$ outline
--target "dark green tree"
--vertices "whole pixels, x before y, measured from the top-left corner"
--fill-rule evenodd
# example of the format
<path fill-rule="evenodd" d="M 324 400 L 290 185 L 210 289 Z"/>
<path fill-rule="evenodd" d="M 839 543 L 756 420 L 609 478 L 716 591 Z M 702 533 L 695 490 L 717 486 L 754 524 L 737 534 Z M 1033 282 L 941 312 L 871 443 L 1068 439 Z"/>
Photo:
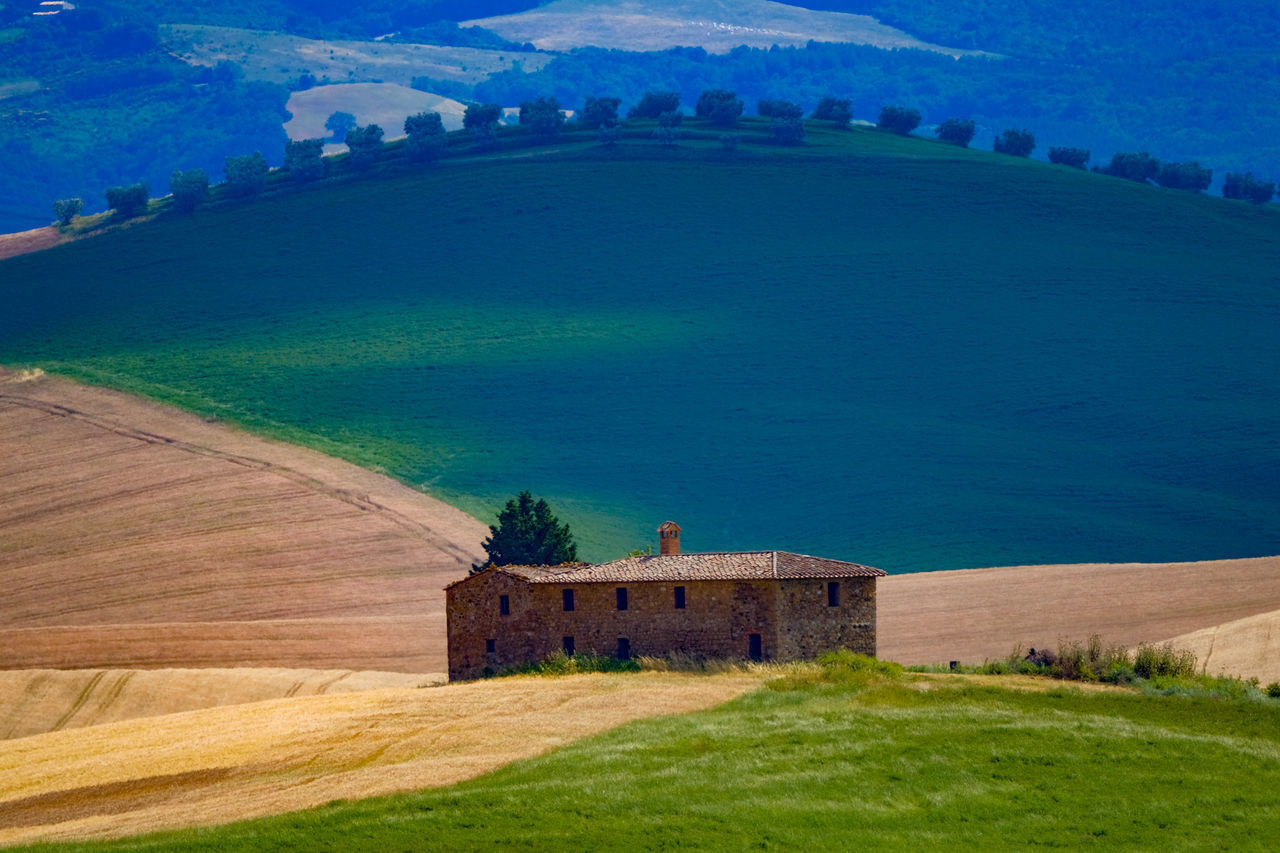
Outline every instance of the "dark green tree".
<path fill-rule="evenodd" d="M 579 118 L 580 122 L 589 127 L 612 127 L 618 123 L 618 110 L 621 100 L 615 97 L 597 97 L 587 96 L 584 106 Z"/>
<path fill-rule="evenodd" d="M 335 111 L 325 121 L 325 129 L 330 131 L 332 141 L 343 141 L 349 130 L 356 126 L 356 117 L 351 113 L 340 111 Z"/>
<path fill-rule="evenodd" d="M 371 167 L 377 160 L 383 149 L 383 131 L 379 125 L 371 124 L 366 126 L 353 128 L 346 133 L 345 141 L 349 150 L 349 162 L 353 169 L 365 170 Z"/>
<path fill-rule="evenodd" d="M 296 182 L 310 182 L 324 177 L 327 171 L 327 162 L 323 157 L 324 139 L 291 140 L 286 146 L 284 167 Z"/>
<path fill-rule="evenodd" d="M 464 128 L 470 132 L 475 139 L 478 147 L 483 150 L 493 149 L 497 144 L 497 125 L 503 114 L 502 106 L 494 103 L 486 104 L 472 104 L 468 106 L 464 114 Z"/>
<path fill-rule="evenodd" d="M 1198 162 L 1164 162 L 1155 178 L 1156 183 L 1162 187 L 1200 192 L 1208 188 L 1212 180 L 1212 170 L 1200 166 Z"/>
<path fill-rule="evenodd" d="M 733 126 L 742 114 L 744 106 L 742 100 L 738 98 L 735 92 L 722 89 L 710 89 L 702 91 L 695 108 L 695 114 L 699 117 L 708 119 L 712 124 L 724 127 Z"/>
<path fill-rule="evenodd" d="M 1034 149 L 1036 144 L 1034 135 L 1031 131 L 1024 129 L 1014 129 L 1010 128 L 1003 131 L 1001 135 L 994 140 L 993 151 L 1019 157 L 1028 157 Z"/>
<path fill-rule="evenodd" d="M 528 127 L 535 136 L 547 138 L 556 136 L 560 132 L 565 120 L 558 101 L 551 97 L 540 97 L 535 100 L 522 102 L 520 106 L 519 123 Z"/>
<path fill-rule="evenodd" d="M 1108 165 L 1099 169 L 1101 173 L 1142 183 L 1146 183 L 1155 179 L 1160 171 L 1161 162 L 1146 152 L 1114 154 Z"/>
<path fill-rule="evenodd" d="M 431 162 L 443 155 L 448 143 L 447 134 L 440 114 L 436 112 L 424 112 L 405 118 L 404 130 L 407 135 L 406 150 L 410 159 L 420 162 Z"/>
<path fill-rule="evenodd" d="M 230 156 L 225 159 L 226 184 L 231 195 L 240 198 L 251 198 L 261 193 L 265 188 L 269 166 L 260 151 L 250 155 Z"/>
<path fill-rule="evenodd" d="M 1226 175 L 1222 192 L 1224 198 L 1250 201 L 1256 204 L 1262 204 L 1268 202 L 1275 194 L 1276 186 L 1274 182 L 1265 181 L 1255 178 L 1252 173 L 1230 173 Z"/>
<path fill-rule="evenodd" d="M 201 169 L 190 169 L 188 170 L 175 170 L 172 174 L 170 180 L 170 191 L 172 195 L 174 208 L 181 212 L 188 213 L 193 211 L 207 199 L 209 180 L 207 173 Z"/>
<path fill-rule="evenodd" d="M 972 119 L 949 118 L 937 127 L 936 134 L 939 139 L 963 147 L 968 147 L 975 133 L 975 123 Z"/>
<path fill-rule="evenodd" d="M 878 127 L 903 135 L 907 135 L 919 125 L 922 117 L 918 110 L 897 106 L 883 106 L 877 122 Z"/>
<path fill-rule="evenodd" d="M 481 544 L 489 557 L 485 563 L 472 565 L 473 574 L 489 566 L 520 565 L 558 565 L 577 561 L 576 545 L 567 524 L 561 524 L 545 500 L 535 500 L 528 490 L 521 492 L 517 498 L 510 499 L 498 516 L 498 525 L 490 525 L 490 536 Z"/>
<path fill-rule="evenodd" d="M 473 131 L 486 126 L 496 126 L 502 117 L 503 111 L 501 105 L 492 103 L 484 104 L 473 103 L 466 108 L 463 121 L 465 129 Z"/>
<path fill-rule="evenodd" d="M 62 226 L 67 226 L 71 223 L 72 219 L 80 213 L 83 207 L 83 199 L 78 198 L 74 198 L 55 200 L 53 203 L 53 210 L 58 219 L 58 223 Z"/>
<path fill-rule="evenodd" d="M 1068 147 L 1049 147 L 1048 156 L 1051 163 L 1066 165 L 1071 167 L 1083 169 L 1091 156 L 1091 151 L 1087 149 Z"/>
<path fill-rule="evenodd" d="M 810 117 L 819 120 L 829 121 L 840 127 L 844 127 L 848 125 L 853 116 L 850 99 L 840 99 L 833 96 L 823 96 Z"/>
<path fill-rule="evenodd" d="M 149 189 L 146 184 L 139 183 L 133 185 L 110 187 L 105 192 L 105 196 L 108 207 L 114 210 L 121 218 L 130 218 L 146 211 L 149 195 Z"/>
<path fill-rule="evenodd" d="M 639 102 L 628 111 L 628 118 L 656 118 L 664 113 L 678 111 L 680 106 L 680 95 L 672 91 L 651 91 L 644 94 Z"/>

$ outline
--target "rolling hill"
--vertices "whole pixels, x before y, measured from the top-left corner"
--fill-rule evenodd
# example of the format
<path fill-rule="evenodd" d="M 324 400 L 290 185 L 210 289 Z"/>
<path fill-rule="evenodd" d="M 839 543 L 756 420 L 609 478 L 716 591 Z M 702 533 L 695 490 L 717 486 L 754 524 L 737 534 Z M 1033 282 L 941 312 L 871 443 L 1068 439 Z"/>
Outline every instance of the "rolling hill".
<path fill-rule="evenodd" d="M 86 721 L 137 715 L 149 699 L 120 700 L 115 685 L 129 682 L 132 696 L 155 678 L 144 670 L 241 667 L 441 673 L 446 669 L 443 588 L 480 558 L 485 525 L 389 479 L 304 449 L 264 440 L 148 401 L 51 377 L 26 378 L 10 373 L 0 388 L 0 579 L 8 593 L 0 602 L 0 669 L 31 670 L 0 703 L 0 731 L 44 731 Z M 1018 646 L 1048 646 L 1098 633 L 1110 643 L 1177 641 L 1196 651 L 1206 670 L 1280 681 L 1269 625 L 1280 608 L 1280 557 L 1198 563 L 1011 567 L 892 575 L 879 583 L 879 650 L 882 657 L 909 664 L 1002 658 Z M 190 674 L 161 684 L 203 708 L 203 696 L 220 691 L 226 702 L 262 698 L 233 673 L 215 692 L 205 675 Z M 96 673 L 52 678 L 45 669 L 112 670 L 81 691 Z M 285 692 L 296 681 L 324 684 L 324 680 L 285 674 L 270 682 Z M 157 694 L 154 714 L 174 706 L 173 700 Z"/>
<path fill-rule="evenodd" d="M 279 667 L 437 672 L 444 670 L 443 585 L 462 576 L 479 556 L 485 527 L 472 518 L 391 480 L 321 454 L 268 441 L 180 412 L 119 394 L 53 379 L 0 374 L 0 577 L 6 591 L 0 611 L 0 668 Z"/>
<path fill-rule="evenodd" d="M 0 320 L 0 363 L 33 365 L 142 393 L 382 469 L 481 517 L 522 487 L 546 496 L 574 525 L 589 560 L 648 544 L 654 518 L 679 518 L 694 550 L 777 547 L 849 558 L 901 572 L 984 565 L 1217 559 L 1277 553 L 1275 468 L 1280 462 L 1280 346 L 1272 333 L 1280 312 L 1271 271 L 1280 257 L 1279 212 L 866 129 L 830 130 L 811 122 L 805 147 L 773 147 L 764 122 L 749 120 L 738 152 L 722 152 L 716 131 L 691 122 L 686 140 L 667 151 L 636 125 L 616 152 L 596 145 L 593 134 L 570 134 L 553 146 L 524 147 L 514 129 L 495 153 L 476 155 L 456 136 L 457 155 L 435 169 L 408 169 L 393 158 L 372 178 L 211 209 L 0 262 L 0 283 L 10 308 Z"/>
<path fill-rule="evenodd" d="M 804 45 L 810 41 L 839 42 L 870 45 L 890 49 L 909 48 L 941 52 L 952 56 L 979 55 L 981 51 L 954 49 L 925 42 L 864 15 L 815 11 L 766 0 L 636 0 L 622 3 L 599 0 L 554 0 L 529 11 L 468 21 L 464 25 L 481 26 L 515 42 L 529 42 L 543 50 L 566 51 L 579 47 L 592 46 L 633 51 L 654 51 L 680 46 L 700 46 L 711 52 L 727 52 L 741 45 L 768 48 L 774 45 Z"/>

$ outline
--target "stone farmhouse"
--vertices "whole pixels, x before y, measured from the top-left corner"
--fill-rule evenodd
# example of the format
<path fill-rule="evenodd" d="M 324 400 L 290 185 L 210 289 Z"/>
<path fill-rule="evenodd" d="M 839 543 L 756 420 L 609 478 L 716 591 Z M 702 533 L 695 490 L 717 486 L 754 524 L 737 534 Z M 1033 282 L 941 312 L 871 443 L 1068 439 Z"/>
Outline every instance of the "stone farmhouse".
<path fill-rule="evenodd" d="M 578 563 L 559 566 L 494 566 L 446 587 L 449 678 L 472 679 L 503 668 L 538 661 L 559 650 L 619 656 L 683 653 L 713 658 L 802 659 L 839 647 L 874 656 L 876 649 L 876 579 L 886 572 L 859 564 L 778 551 L 679 553 L 680 526 L 668 521 L 659 528 L 660 554 L 630 557 L 598 565 Z"/>

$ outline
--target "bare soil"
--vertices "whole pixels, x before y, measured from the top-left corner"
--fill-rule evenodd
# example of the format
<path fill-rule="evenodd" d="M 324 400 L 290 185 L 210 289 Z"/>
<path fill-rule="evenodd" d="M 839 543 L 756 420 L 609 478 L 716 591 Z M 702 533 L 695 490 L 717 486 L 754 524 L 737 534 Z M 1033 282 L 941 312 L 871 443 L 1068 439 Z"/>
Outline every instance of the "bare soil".
<path fill-rule="evenodd" d="M 315 452 L 267 440 L 133 397 L 46 376 L 27 376 L 0 372 L 0 586 L 0 669 L 63 667 L 275 666 L 433 672 L 444 671 L 443 589 L 481 557 L 486 527 L 460 511 L 380 475 Z"/>
<path fill-rule="evenodd" d="M 53 225 L 21 232 L 0 234 L 0 260 L 52 247 L 63 240 L 63 234 Z"/>
<path fill-rule="evenodd" d="M 878 651 L 880 656 L 908 664 L 944 663 L 953 660 L 971 664 L 1006 656 L 1019 646 L 1056 648 L 1060 639 L 1083 640 L 1096 632 L 1105 643 L 1134 646 L 1142 642 L 1163 642 L 1176 637 L 1280 610 L 1280 557 L 1160 564 L 1098 564 L 1004 567 L 883 577 L 878 584 Z M 1263 635 L 1240 631 L 1222 632 L 1216 655 L 1223 656 L 1227 645 L 1240 643 L 1231 659 L 1238 675 L 1262 677 L 1276 668 L 1275 652 Z"/>

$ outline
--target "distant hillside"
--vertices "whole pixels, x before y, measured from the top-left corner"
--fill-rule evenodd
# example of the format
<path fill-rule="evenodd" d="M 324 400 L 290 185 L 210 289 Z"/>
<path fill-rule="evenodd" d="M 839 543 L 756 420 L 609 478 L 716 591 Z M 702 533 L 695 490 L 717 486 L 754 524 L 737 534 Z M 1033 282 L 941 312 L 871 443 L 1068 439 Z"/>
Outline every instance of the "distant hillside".
<path fill-rule="evenodd" d="M 687 139 L 670 151 L 652 141 L 652 125 L 634 125 L 616 152 L 599 147 L 590 132 L 542 149 L 516 147 L 520 131 L 505 132 L 498 152 L 477 158 L 458 137 L 459 157 L 431 170 L 388 165 L 382 176 L 203 211 L 0 263 L 9 309 L 0 319 L 0 363 L 34 364 L 144 393 L 377 466 L 483 517 L 522 487 L 548 497 L 579 534 L 586 558 L 606 558 L 649 543 L 658 520 L 679 519 L 694 550 L 776 547 L 854 559 L 898 571 L 1007 564 L 1208 559 L 1278 554 L 1276 467 L 1280 462 L 1280 344 L 1273 333 L 1280 313 L 1272 272 L 1280 258 L 1279 212 L 866 129 L 836 132 L 811 122 L 806 146 L 774 147 L 763 121 L 745 121 L 737 152 L 723 152 L 717 130 L 690 120 Z"/>
<path fill-rule="evenodd" d="M 866 16 L 813 12 L 766 0 L 640 0 L 623 4 L 600 0 L 553 0 L 528 11 L 495 17 L 475 16 L 464 25 L 481 26 L 516 42 L 528 42 L 541 49 L 563 51 L 589 46 L 635 51 L 649 51 L 681 46 L 698 46 L 721 54 L 739 46 L 760 47 L 801 45 L 810 41 L 867 44 L 883 48 L 928 50 L 957 56 L 971 53 L 925 42 Z"/>

